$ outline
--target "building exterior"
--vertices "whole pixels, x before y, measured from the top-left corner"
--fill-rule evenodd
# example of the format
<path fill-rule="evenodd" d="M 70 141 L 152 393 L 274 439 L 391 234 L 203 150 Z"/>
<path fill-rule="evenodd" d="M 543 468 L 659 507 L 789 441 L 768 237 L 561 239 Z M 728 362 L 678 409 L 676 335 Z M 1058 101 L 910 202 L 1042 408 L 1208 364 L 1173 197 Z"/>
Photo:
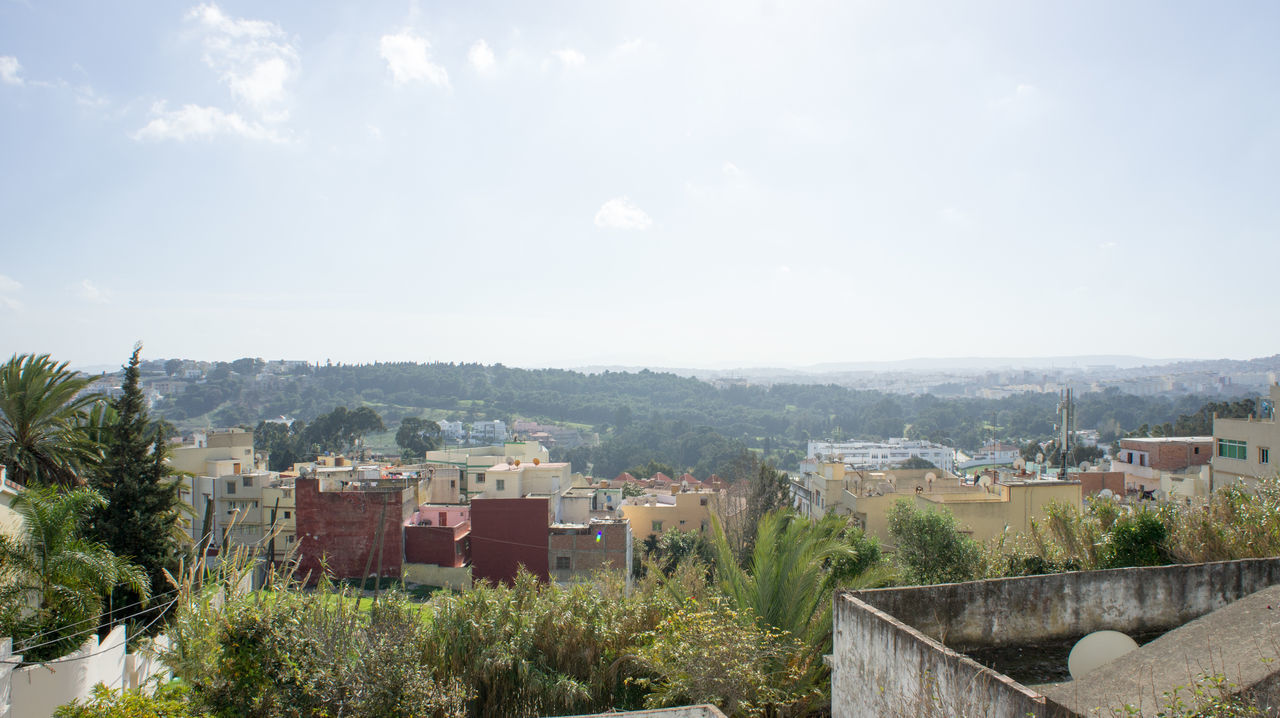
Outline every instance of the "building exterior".
<path fill-rule="evenodd" d="M 360 578 L 375 574 L 385 577 L 400 577 L 405 553 L 405 527 L 419 507 L 416 480 L 402 478 L 385 480 L 356 472 L 353 478 L 318 472 L 312 475 L 299 476 L 295 481 L 296 515 L 299 573 L 314 582 L 324 571 L 334 578 Z"/>
<path fill-rule="evenodd" d="M 1261 402 L 1262 407 L 1257 417 L 1242 419 L 1215 418 L 1213 425 L 1213 454 L 1211 460 L 1212 471 L 1211 484 L 1215 488 L 1231 485 L 1239 481 L 1253 486 L 1260 478 L 1277 477 L 1277 463 L 1271 461 L 1271 451 L 1280 448 L 1280 426 L 1275 419 L 1275 408 L 1280 401 L 1280 385 L 1273 384 L 1270 388 L 1268 398 Z"/>
<path fill-rule="evenodd" d="M 545 498 L 476 498 L 471 503 L 471 530 L 472 574 L 474 579 L 495 582 L 512 583 L 521 565 L 542 581 L 549 581 L 549 532 L 549 501 Z"/>
<path fill-rule="evenodd" d="M 854 441 L 850 442 L 812 441 L 808 443 L 807 459 L 814 460 L 839 461 L 858 469 L 882 469 L 899 465 L 911 458 L 920 458 L 931 462 L 937 468 L 947 472 L 955 471 L 955 452 L 953 448 L 925 441 L 896 438 L 881 442 Z"/>
<path fill-rule="evenodd" d="M 427 468 L 436 467 L 455 468 L 461 473 L 459 487 L 461 494 L 459 501 L 466 503 L 468 497 L 484 494 L 488 486 L 485 473 L 492 467 L 501 464 L 532 463 L 536 460 L 540 463 L 549 463 L 549 452 L 536 442 L 508 442 L 500 446 L 459 447 L 426 452 L 424 464 Z"/>
<path fill-rule="evenodd" d="M 603 570 L 620 570 L 625 573 L 627 589 L 631 587 L 631 570 L 633 555 L 633 542 L 630 522 L 624 519 L 592 519 L 583 524 L 554 524 L 549 528 L 548 563 L 551 579 L 561 583 L 566 583 L 578 578 L 588 578 L 592 572 Z"/>
<path fill-rule="evenodd" d="M 1015 445 L 1006 444 L 997 442 L 992 442 L 986 444 L 972 455 L 968 460 L 960 462 L 957 468 L 964 469 L 986 465 L 1011 465 L 1021 456 L 1020 448 Z"/>
<path fill-rule="evenodd" d="M 982 542 L 1006 531 L 1028 532 L 1032 520 L 1043 520 L 1045 506 L 1054 501 L 1078 507 L 1082 502 L 1081 482 L 1075 480 L 1061 481 L 1007 472 L 1001 477 L 992 472 L 977 484 L 966 484 L 957 476 L 926 469 L 879 471 L 852 470 L 840 463 L 824 463 L 818 471 L 803 475 L 792 482 L 792 498 L 799 512 L 815 517 L 829 513 L 853 517 L 866 532 L 887 544 L 893 545 L 888 529 L 888 512 L 897 501 L 908 500 L 922 510 L 947 510 L 955 516 L 962 531 Z"/>
<path fill-rule="evenodd" d="M 1213 444 L 1213 437 L 1197 437 L 1126 438 L 1120 440 L 1118 452 L 1111 462 L 1111 472 L 1124 472 L 1126 491 L 1132 493 L 1162 491 L 1165 496 L 1187 498 L 1207 497 L 1210 489 L 1208 468 Z"/>
<path fill-rule="evenodd" d="M 629 520 L 635 534 L 642 537 L 672 529 L 708 531 L 712 512 L 716 509 L 719 503 L 719 494 L 711 491 L 697 491 L 629 497 L 623 500 L 618 509 L 618 516 Z"/>

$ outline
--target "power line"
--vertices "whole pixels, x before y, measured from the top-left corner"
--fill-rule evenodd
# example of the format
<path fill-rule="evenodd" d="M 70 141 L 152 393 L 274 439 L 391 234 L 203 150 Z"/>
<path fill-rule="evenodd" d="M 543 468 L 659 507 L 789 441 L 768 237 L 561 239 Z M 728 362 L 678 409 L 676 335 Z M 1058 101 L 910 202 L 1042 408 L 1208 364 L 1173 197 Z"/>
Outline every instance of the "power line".
<path fill-rule="evenodd" d="M 97 656 L 115 649 L 114 646 L 89 654 L 73 658 L 54 659 L 45 663 L 53 663 L 64 664 Z M 181 597 L 180 596 L 175 598 L 163 607 L 160 614 L 140 630 L 135 635 L 144 633 L 162 618 L 164 615 L 163 611 L 167 609 L 178 601 Z M 12 665 L 21 665 L 22 661 L 0 661 L 0 663 L 4 663 Z"/>
<path fill-rule="evenodd" d="M 50 635 L 86 623 L 99 621 L 104 614 L 100 613 L 97 616 L 80 621 L 61 628 L 35 634 L 25 640 L 29 641 L 42 636 Z M 15 652 L 25 652 L 63 641 L 72 636 L 63 637 L 36 644 L 24 644 L 19 651 L 15 648 Z M 143 615 L 154 609 L 154 607 L 149 607 L 121 618 L 116 622 L 123 622 L 135 617 Z M 167 596 L 181 591 L 181 589 L 174 589 L 159 596 Z M 177 596 L 167 605 L 171 605 L 181 597 Z M 126 607 L 141 605 L 140 601 Z"/>

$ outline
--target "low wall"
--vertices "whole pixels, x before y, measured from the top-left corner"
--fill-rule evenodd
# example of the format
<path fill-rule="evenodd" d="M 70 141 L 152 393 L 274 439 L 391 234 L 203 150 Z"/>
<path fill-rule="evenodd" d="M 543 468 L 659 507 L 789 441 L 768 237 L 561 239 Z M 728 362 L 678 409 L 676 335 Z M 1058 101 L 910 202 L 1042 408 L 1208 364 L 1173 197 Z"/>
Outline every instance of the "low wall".
<path fill-rule="evenodd" d="M 12 652 L 12 638 L 6 638 L 0 641 L 0 718 L 13 718 L 11 707 L 11 694 L 12 674 L 17 665 L 21 662 L 21 655 L 15 656 Z"/>
<path fill-rule="evenodd" d="M 17 668 L 11 676 L 11 710 L 13 718 L 49 718 L 57 707 L 73 700 L 87 698 L 96 683 L 104 683 L 108 688 L 118 689 L 124 687 L 125 651 L 126 630 L 124 626 L 117 626 L 99 643 L 98 636 L 92 636 L 76 651 L 58 660 Z"/>
<path fill-rule="evenodd" d="M 926 635 L 960 650 L 1013 644 L 1026 645 L 1076 637 L 1105 628 L 1131 634 L 1169 630 L 1259 590 L 1280 583 L 1280 557 L 1223 562 L 1066 573 L 926 586 L 857 591 L 852 595 Z"/>
<path fill-rule="evenodd" d="M 988 716 L 999 718 L 1051 717 L 1056 709 L 1041 696 L 1013 681 L 951 650 L 845 591 L 835 596 L 832 696 L 832 715 L 836 718 L 892 716 Z"/>
<path fill-rule="evenodd" d="M 457 590 L 465 590 L 472 587 L 471 566 L 455 567 L 441 566 L 433 564 L 404 563 L 402 577 L 405 582 L 431 586 L 435 586 Z"/>

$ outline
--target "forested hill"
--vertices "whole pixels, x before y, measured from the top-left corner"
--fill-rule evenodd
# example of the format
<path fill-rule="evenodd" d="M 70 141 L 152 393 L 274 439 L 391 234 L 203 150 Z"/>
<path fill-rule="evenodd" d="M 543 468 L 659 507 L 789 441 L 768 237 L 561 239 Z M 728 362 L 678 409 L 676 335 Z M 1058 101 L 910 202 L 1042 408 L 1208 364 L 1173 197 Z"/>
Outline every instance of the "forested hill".
<path fill-rule="evenodd" d="M 929 395 L 910 396 L 817 385 L 730 386 L 722 389 L 700 380 L 651 371 L 590 374 L 554 369 L 527 370 L 498 365 L 389 363 L 298 367 L 285 374 L 269 374 L 261 361 L 241 360 L 212 366 L 201 379 L 179 380 L 157 372 L 152 378 L 173 384 L 171 394 L 156 406 L 165 417 L 181 426 L 257 424 L 260 420 L 284 415 L 307 421 L 337 406 L 371 406 L 393 428 L 405 415 L 465 421 L 524 418 L 581 425 L 600 434 L 604 445 L 570 458 L 598 464 L 598 474 L 656 459 L 680 469 L 716 465 L 724 454 L 745 447 L 760 449 L 783 465 L 794 464 L 808 439 L 913 436 L 973 449 L 987 439 L 1049 438 L 1054 429 L 1056 394 L 1026 394 L 1000 399 L 940 399 Z M 1105 439 L 1146 424 L 1156 426 L 1196 412 L 1206 401 L 1201 397 L 1143 398 L 1111 391 L 1078 396 L 1079 429 L 1099 428 Z"/>

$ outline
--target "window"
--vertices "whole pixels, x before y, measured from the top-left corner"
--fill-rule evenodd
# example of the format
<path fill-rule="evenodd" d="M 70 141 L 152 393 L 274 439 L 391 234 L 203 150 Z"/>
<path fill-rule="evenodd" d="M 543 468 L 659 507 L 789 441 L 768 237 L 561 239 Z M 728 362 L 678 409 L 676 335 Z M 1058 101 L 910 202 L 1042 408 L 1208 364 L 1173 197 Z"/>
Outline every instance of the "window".
<path fill-rule="evenodd" d="M 700 498 L 700 506 L 706 506 L 709 500 L 705 497 L 701 497 L 703 498 Z"/>
<path fill-rule="evenodd" d="M 567 556 L 557 556 L 556 561 L 556 570 L 571 570 L 571 557 Z"/>
<path fill-rule="evenodd" d="M 476 476 L 476 484 L 480 484 L 485 482 L 485 473 L 478 473 Z"/>
<path fill-rule="evenodd" d="M 293 543 L 295 540 L 295 536 L 291 534 L 286 536 L 286 543 Z"/>
<path fill-rule="evenodd" d="M 653 521 L 651 525 L 651 530 L 654 532 L 662 532 L 662 521 Z"/>
<path fill-rule="evenodd" d="M 283 489 L 283 498 L 293 498 L 293 489 Z"/>
<path fill-rule="evenodd" d="M 291 512 L 289 511 L 285 511 L 283 515 L 284 519 L 290 519 L 291 517 Z"/>
<path fill-rule="evenodd" d="M 456 480 L 450 480 L 449 485 L 450 488 L 456 488 Z"/>
<path fill-rule="evenodd" d="M 229 495 L 234 495 L 236 492 L 236 483 L 233 481 L 226 481 L 226 493 Z"/>
<path fill-rule="evenodd" d="M 496 479 L 496 491 L 503 491 L 505 487 L 505 480 L 501 479 Z"/>
<path fill-rule="evenodd" d="M 244 487 L 252 487 L 252 476 L 242 476 L 242 482 Z"/>
<path fill-rule="evenodd" d="M 686 521 L 684 520 L 680 520 L 678 524 L 682 526 L 685 525 Z"/>
<path fill-rule="evenodd" d="M 1247 442 L 1227 439 L 1219 439 L 1218 443 L 1217 456 L 1224 458 L 1243 460 L 1247 458 Z"/>
<path fill-rule="evenodd" d="M 1197 447 L 1193 447 L 1193 453 L 1197 455 L 1200 454 L 1200 447 L 1196 446 Z"/>
<path fill-rule="evenodd" d="M 1269 448 L 1265 447 L 1259 447 L 1258 452 L 1258 464 L 1269 464 Z"/>

